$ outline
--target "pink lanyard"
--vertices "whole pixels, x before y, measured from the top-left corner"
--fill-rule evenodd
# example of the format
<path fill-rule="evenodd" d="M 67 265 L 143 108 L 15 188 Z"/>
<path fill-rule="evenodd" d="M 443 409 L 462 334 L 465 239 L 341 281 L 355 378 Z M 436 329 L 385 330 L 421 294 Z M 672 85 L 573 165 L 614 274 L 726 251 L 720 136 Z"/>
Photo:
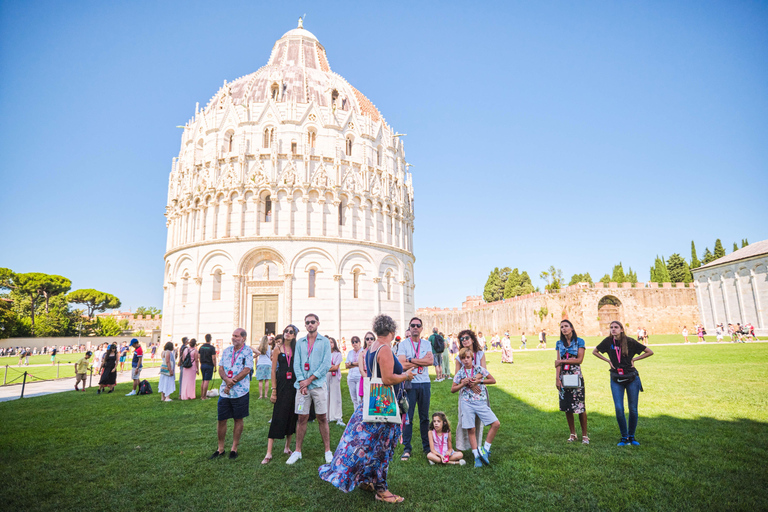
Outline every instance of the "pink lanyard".
<path fill-rule="evenodd" d="M 293 355 L 293 351 L 290 351 L 291 353 L 290 357 L 285 351 L 284 354 L 285 355 L 288 365 L 288 367 L 291 368 L 291 362 Z M 290 350 L 289 348 L 288 350 Z"/>
<path fill-rule="evenodd" d="M 233 371 L 236 360 L 240 353 L 244 350 L 244 345 L 236 354 L 233 347 L 233 353 L 231 365 L 231 371 Z"/>
<path fill-rule="evenodd" d="M 440 445 L 439 452 L 443 456 L 446 441 L 447 433 L 442 434 L 442 436 L 438 436 L 438 435 L 433 429 L 433 433 L 435 444 L 438 444 L 438 440 L 439 442 L 439 447 Z"/>
<path fill-rule="evenodd" d="M 621 348 L 617 345 L 616 344 L 614 340 L 614 349 L 616 353 L 617 359 L 619 364 L 621 364 Z"/>
<path fill-rule="evenodd" d="M 310 347 L 309 342 L 308 343 L 308 361 L 309 359 L 310 358 L 316 342 L 316 339 L 315 342 L 314 341 Z"/>
<path fill-rule="evenodd" d="M 414 357 L 416 358 L 420 358 L 420 347 L 421 339 L 419 339 L 419 341 L 418 346 L 414 344 L 412 338 L 409 340 L 411 341 L 412 347 L 415 353 Z"/>

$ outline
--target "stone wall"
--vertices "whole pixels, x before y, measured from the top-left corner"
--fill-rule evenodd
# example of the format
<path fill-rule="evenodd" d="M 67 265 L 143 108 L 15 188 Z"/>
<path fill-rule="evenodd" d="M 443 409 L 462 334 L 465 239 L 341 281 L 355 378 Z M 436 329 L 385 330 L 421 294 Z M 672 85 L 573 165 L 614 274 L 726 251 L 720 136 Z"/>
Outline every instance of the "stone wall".
<path fill-rule="evenodd" d="M 665 334 L 680 333 L 684 324 L 690 328 L 699 322 L 699 309 L 697 304 L 695 287 L 674 287 L 669 282 L 655 287 L 630 288 L 610 283 L 608 287 L 569 287 L 558 293 L 536 293 L 492 303 L 485 303 L 460 309 L 424 308 L 417 310 L 417 315 L 423 320 L 427 333 L 436 325 L 443 333 L 456 332 L 466 328 L 482 331 L 486 335 L 507 331 L 516 337 L 524 331 L 530 339 L 544 327 L 550 335 L 559 333 L 559 322 L 565 318 L 571 320 L 579 334 L 588 336 L 607 335 L 606 323 L 615 318 L 622 322 L 629 333 L 634 333 L 638 327 L 643 327 L 651 334 Z"/>
<path fill-rule="evenodd" d="M 0 347 L 4 348 L 19 347 L 25 347 L 42 349 L 45 346 L 75 346 L 79 344 L 84 344 L 88 350 L 93 349 L 102 343 L 116 343 L 119 345 L 124 341 L 129 342 L 134 336 L 95 337 L 85 336 L 79 338 L 75 337 L 47 337 L 25 338 L 11 338 L 0 340 Z M 137 338 L 142 345 L 146 347 L 151 342 L 160 342 L 160 331 L 155 331 L 152 336 L 142 336 Z"/>

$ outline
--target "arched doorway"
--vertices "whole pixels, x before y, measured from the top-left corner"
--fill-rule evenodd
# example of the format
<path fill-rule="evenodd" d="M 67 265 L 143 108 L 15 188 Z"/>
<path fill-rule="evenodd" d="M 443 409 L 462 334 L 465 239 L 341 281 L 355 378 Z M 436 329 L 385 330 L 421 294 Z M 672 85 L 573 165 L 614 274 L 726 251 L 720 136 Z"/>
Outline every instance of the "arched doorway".
<path fill-rule="evenodd" d="M 618 298 L 612 295 L 603 296 L 598 303 L 598 315 L 600 330 L 603 336 L 607 336 L 609 333 L 609 327 L 611 322 L 616 321 L 622 321 L 622 303 Z"/>

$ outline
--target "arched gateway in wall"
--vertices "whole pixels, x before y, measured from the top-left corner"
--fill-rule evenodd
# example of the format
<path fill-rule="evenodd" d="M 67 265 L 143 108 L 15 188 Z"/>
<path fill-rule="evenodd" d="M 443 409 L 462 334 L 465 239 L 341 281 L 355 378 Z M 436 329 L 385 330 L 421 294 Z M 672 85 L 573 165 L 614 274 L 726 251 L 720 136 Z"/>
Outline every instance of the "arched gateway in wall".
<path fill-rule="evenodd" d="M 599 320 L 600 330 L 606 337 L 609 333 L 610 323 L 614 321 L 623 322 L 622 317 L 622 303 L 618 298 L 612 295 L 604 295 L 598 302 L 598 309 L 597 313 Z"/>
<path fill-rule="evenodd" d="M 226 82 L 204 108 L 198 109 L 184 128 L 179 155 L 173 160 L 166 211 L 168 235 L 165 257 L 163 339 L 178 343 L 182 336 L 201 338 L 207 332 L 226 345 L 234 327 L 245 327 L 253 344 L 265 333 L 278 331 L 291 322 L 303 329 L 303 316 L 311 312 L 319 315 L 323 334 L 351 337 L 369 330 L 372 317 L 381 312 L 389 314 L 402 326 L 414 314 L 413 189 L 405 158 L 403 142 L 368 98 L 330 69 L 325 50 L 314 35 L 301 27 L 286 32 L 274 45 L 267 64 L 254 73 Z"/>

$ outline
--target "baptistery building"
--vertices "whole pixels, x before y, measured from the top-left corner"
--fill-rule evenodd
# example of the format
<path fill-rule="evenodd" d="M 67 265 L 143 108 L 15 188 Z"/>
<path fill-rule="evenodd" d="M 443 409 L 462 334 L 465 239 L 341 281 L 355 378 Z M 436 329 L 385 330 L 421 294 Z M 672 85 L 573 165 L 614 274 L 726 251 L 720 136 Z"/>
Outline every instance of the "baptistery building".
<path fill-rule="evenodd" d="M 304 333 L 303 316 L 313 312 L 320 317 L 320 332 L 333 336 L 362 336 L 370 327 L 373 316 L 382 312 L 394 317 L 402 329 L 414 313 L 413 190 L 401 135 L 395 132 L 368 98 L 331 69 L 323 45 L 300 24 L 275 42 L 266 65 L 249 75 L 225 82 L 204 108 L 196 108 L 195 115 L 185 124 L 178 157 L 174 159 L 169 179 L 164 286 L 163 340 L 178 342 L 182 336 L 200 338 L 207 333 L 226 344 L 234 327 L 246 328 L 251 343 L 293 322 Z"/>

